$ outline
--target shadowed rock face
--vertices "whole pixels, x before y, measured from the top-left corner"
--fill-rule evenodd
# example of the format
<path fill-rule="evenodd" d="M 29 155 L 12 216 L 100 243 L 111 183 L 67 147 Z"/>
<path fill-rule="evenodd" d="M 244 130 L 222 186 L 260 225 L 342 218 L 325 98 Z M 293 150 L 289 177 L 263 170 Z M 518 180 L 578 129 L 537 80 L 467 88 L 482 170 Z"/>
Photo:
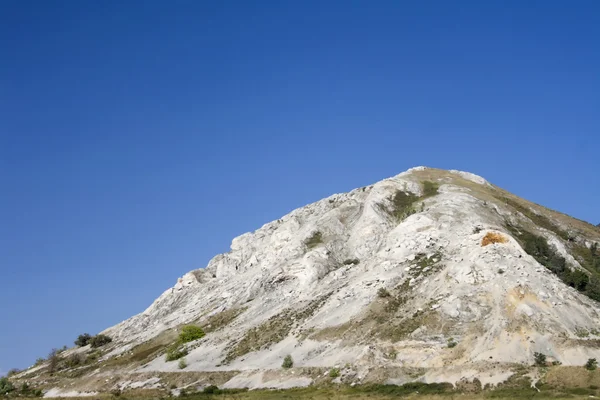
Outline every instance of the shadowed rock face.
<path fill-rule="evenodd" d="M 473 174 L 417 167 L 368 187 L 334 195 L 301 208 L 248 234 L 233 239 L 230 252 L 215 256 L 206 267 L 187 273 L 143 312 L 103 332 L 114 338 L 111 351 L 103 359 L 122 354 L 142 343 L 152 341 L 167 329 L 193 322 L 205 327 L 209 334 L 190 345 L 186 371 L 242 370 L 247 372 L 280 368 L 284 356 L 291 353 L 296 367 L 330 367 L 349 363 L 367 369 L 380 366 L 429 368 L 426 381 L 447 380 L 450 368 L 459 380 L 461 366 L 469 366 L 471 376 L 486 363 L 532 362 L 534 352 L 541 352 L 565 364 L 583 364 L 588 357 L 600 357 L 598 330 L 600 326 L 599 304 L 564 284 L 558 277 L 527 253 L 512 233 L 516 227 L 545 238 L 571 269 L 580 269 L 579 260 L 570 253 L 573 243 L 535 223 L 540 215 L 581 243 L 600 242 L 600 231 L 593 226 L 521 200 Z M 161 355 L 142 365 L 131 365 L 136 372 L 178 371 L 177 362 L 166 362 Z M 437 187 L 437 192 L 425 191 L 424 187 Z"/>

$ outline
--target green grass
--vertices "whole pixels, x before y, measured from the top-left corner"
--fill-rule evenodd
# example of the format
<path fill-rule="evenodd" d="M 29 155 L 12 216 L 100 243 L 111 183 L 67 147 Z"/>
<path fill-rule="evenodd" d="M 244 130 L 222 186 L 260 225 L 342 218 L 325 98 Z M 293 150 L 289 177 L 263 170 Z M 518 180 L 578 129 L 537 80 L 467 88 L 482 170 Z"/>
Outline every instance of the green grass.
<path fill-rule="evenodd" d="M 450 383 L 429 383 L 414 382 L 401 385 L 369 384 L 352 387 L 345 385 L 329 385 L 317 387 L 296 388 L 281 390 L 220 389 L 215 386 L 208 386 L 204 392 L 195 392 L 185 391 L 182 397 L 186 399 L 195 400 L 211 399 L 230 400 L 342 400 L 350 399 L 355 400 L 388 400 L 400 398 L 427 400 L 457 399 L 466 400 L 501 399 L 507 400 L 512 399 L 586 399 L 592 396 L 597 396 L 599 392 L 597 388 L 544 388 L 539 391 L 529 386 L 511 387 L 501 387 L 493 389 L 481 390 L 474 388 L 464 389 L 459 385 L 456 389 Z M 129 399 L 136 399 L 125 393 L 124 395 Z M 147 400 L 151 399 L 139 396 L 137 398 Z"/>

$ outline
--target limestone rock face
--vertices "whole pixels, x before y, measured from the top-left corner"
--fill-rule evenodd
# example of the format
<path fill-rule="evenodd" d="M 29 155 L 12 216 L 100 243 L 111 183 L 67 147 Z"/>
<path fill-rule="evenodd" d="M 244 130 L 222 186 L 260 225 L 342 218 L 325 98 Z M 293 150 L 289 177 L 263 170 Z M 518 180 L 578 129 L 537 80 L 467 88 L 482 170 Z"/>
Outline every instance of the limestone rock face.
<path fill-rule="evenodd" d="M 294 211 L 232 241 L 230 252 L 215 256 L 207 266 L 184 275 L 143 312 L 103 332 L 114 338 L 114 348 L 105 358 L 118 355 L 155 338 L 166 330 L 193 322 L 205 327 L 209 334 L 190 346 L 186 371 L 278 369 L 285 354 L 291 354 L 297 367 L 332 366 L 350 363 L 367 366 L 397 366 L 435 368 L 485 362 L 531 362 L 534 352 L 541 352 L 565 364 L 581 364 L 589 357 L 600 358 L 598 346 L 600 323 L 599 304 L 569 286 L 525 251 L 515 232 L 522 229 L 545 238 L 557 254 L 564 256 L 568 269 L 584 269 L 572 249 L 600 241 L 600 229 L 517 198 L 471 173 L 417 167 L 369 186 L 334 195 Z M 162 355 L 139 367 L 135 371 L 177 371 L 177 362 L 166 362 Z M 430 182 L 437 186 L 437 193 L 426 193 L 425 184 Z M 408 207 L 402 204 L 402 195 L 412 198 Z M 572 240 L 561 237 L 560 232 L 568 232 Z M 552 224 L 539 225 L 541 217 Z"/>

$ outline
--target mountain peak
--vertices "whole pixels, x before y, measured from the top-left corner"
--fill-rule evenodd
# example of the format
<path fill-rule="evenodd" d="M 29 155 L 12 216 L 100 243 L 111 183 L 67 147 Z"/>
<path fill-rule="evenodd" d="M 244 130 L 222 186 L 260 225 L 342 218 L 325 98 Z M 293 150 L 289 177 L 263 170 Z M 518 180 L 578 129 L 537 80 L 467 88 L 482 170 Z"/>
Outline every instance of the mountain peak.
<path fill-rule="evenodd" d="M 375 184 L 332 196 L 295 210 L 281 218 L 232 240 L 230 252 L 215 256 L 206 267 L 188 272 L 142 313 L 104 331 L 114 340 L 102 355 L 98 368 L 109 372 L 117 359 L 131 372 L 141 374 L 178 371 L 178 363 L 165 360 L 164 350 L 173 343 L 176 330 L 187 323 L 202 326 L 208 335 L 185 345 L 187 370 L 210 372 L 227 370 L 233 374 L 228 386 L 239 386 L 256 374 L 279 369 L 286 354 L 292 356 L 295 367 L 318 368 L 350 364 L 360 376 L 374 369 L 399 368 L 422 368 L 427 381 L 449 380 L 448 370 L 454 371 L 458 380 L 465 369 L 487 377 L 493 361 L 496 374 L 505 375 L 514 363 L 531 363 L 536 351 L 564 364 L 581 364 L 586 357 L 599 357 L 598 342 L 600 283 L 597 277 L 600 260 L 593 247 L 600 241 L 600 230 L 593 226 L 518 198 L 470 172 L 416 167 Z M 298 378 L 289 385 L 311 383 L 311 377 Z"/>

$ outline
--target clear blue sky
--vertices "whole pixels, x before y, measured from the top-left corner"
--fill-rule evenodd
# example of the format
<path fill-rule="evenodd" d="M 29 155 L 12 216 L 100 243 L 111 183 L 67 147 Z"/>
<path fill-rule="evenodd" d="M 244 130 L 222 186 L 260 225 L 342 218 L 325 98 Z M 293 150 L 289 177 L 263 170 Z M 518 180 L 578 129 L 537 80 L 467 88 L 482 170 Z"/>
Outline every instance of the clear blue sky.
<path fill-rule="evenodd" d="M 0 370 L 26 366 L 55 347 L 70 344 L 80 332 L 95 333 L 141 311 L 188 270 L 204 267 L 213 255 L 227 251 L 232 238 L 325 196 L 372 183 L 418 165 L 471 171 L 516 194 L 591 222 L 600 223 L 600 30 L 598 1 L 236 1 L 36 1 L 6 0 L 0 3 Z"/>

